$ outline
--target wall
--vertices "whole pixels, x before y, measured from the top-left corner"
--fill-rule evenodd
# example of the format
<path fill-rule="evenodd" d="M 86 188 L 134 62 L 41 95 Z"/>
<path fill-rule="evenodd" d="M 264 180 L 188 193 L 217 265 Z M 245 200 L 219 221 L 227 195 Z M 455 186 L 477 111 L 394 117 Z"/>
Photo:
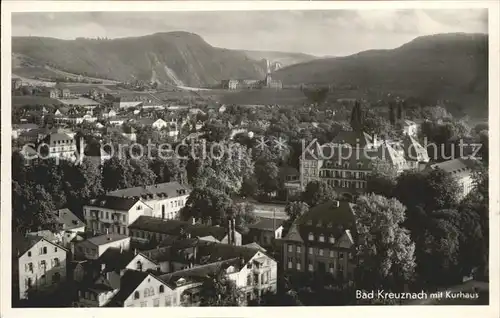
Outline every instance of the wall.
<path fill-rule="evenodd" d="M 142 255 L 138 253 L 133 259 L 126 267 L 126 269 L 135 270 L 140 270 L 137 266 L 137 262 L 140 261 L 142 266 L 142 271 L 153 270 L 157 270 L 160 265 L 153 262 Z"/>
<path fill-rule="evenodd" d="M 54 275 L 59 275 L 60 279 L 60 282 L 65 282 L 67 275 L 67 251 L 45 240 L 41 240 L 19 258 L 19 291 L 20 299 L 25 299 L 28 288 L 27 283 L 28 279 L 31 279 L 32 286 L 40 290 L 49 289 L 57 286 L 59 283 L 53 283 Z M 32 263 L 33 267 L 33 272 L 29 271 L 28 263 Z M 46 248 L 47 252 L 46 254 L 41 254 L 42 248 Z M 58 267 L 54 261 L 56 257 L 59 261 L 59 265 Z M 46 266 L 42 268 L 41 261 L 45 261 Z"/>
<path fill-rule="evenodd" d="M 185 194 L 187 195 L 182 195 L 177 197 L 167 198 L 163 198 L 159 200 L 150 200 L 146 201 L 147 205 L 152 208 L 152 216 L 162 218 L 162 205 L 165 209 L 164 218 L 169 219 L 176 219 L 178 216 L 179 210 L 184 207 L 187 200 L 190 194 Z"/>
<path fill-rule="evenodd" d="M 178 297 L 172 297 L 174 294 L 177 296 L 177 294 L 165 284 L 150 275 L 148 275 L 145 279 L 130 295 L 124 302 L 124 307 L 158 307 L 173 306 L 172 302 L 174 298 L 177 303 Z M 138 291 L 140 296 L 136 300 L 134 296 L 135 291 Z M 163 286 L 164 292 L 160 294 L 159 290 L 160 286 Z M 144 293 L 148 289 L 152 293 L 150 294 Z"/>

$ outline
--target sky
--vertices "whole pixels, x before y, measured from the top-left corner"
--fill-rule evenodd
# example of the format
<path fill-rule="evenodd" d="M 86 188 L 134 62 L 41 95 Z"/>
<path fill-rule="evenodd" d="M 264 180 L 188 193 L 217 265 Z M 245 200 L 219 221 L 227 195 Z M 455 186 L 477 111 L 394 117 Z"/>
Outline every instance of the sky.
<path fill-rule="evenodd" d="M 259 50 L 306 53 L 318 56 L 343 56 L 371 49 L 393 49 L 420 36 L 441 33 L 461 32 L 472 33 L 487 33 L 487 9 L 393 10 L 333 10 L 311 11 L 270 11 L 156 12 L 102 12 L 12 13 L 12 36 L 41 36 L 65 39 L 73 39 L 77 37 L 102 37 L 113 38 L 148 35 L 159 32 L 184 31 L 195 33 L 203 37 L 205 41 L 214 46 L 232 49 Z"/>

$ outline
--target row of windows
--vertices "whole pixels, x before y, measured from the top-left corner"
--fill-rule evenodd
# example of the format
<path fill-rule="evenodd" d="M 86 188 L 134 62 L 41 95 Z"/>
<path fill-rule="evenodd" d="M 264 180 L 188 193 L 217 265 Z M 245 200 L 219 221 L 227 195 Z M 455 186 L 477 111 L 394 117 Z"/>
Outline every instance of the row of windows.
<path fill-rule="evenodd" d="M 40 266 L 38 266 L 41 271 L 46 271 L 47 269 L 47 264 L 45 260 L 41 260 L 38 264 Z M 30 263 L 25 264 L 25 271 L 28 272 L 34 272 L 34 266 L 32 262 L 28 262 Z M 55 258 L 51 260 L 51 267 L 58 267 L 60 266 L 60 262 L 59 258 Z"/>
<path fill-rule="evenodd" d="M 321 256 L 325 256 L 334 257 L 335 255 L 334 250 L 323 249 L 321 248 L 317 248 L 317 255 Z M 309 256 L 314 254 L 314 248 L 312 247 L 308 247 L 308 252 Z M 344 259 L 344 255 L 343 251 L 338 253 L 338 257 L 341 261 L 342 260 Z M 301 253 L 302 251 L 301 246 L 296 246 L 295 249 L 296 253 Z M 288 247 L 288 252 L 293 252 L 293 245 L 289 244 Z"/>
<path fill-rule="evenodd" d="M 335 178 L 359 179 L 365 179 L 368 174 L 367 172 L 355 172 L 349 171 L 329 170 L 323 169 L 321 170 L 320 171 L 320 177 Z"/>
<path fill-rule="evenodd" d="M 155 295 L 155 291 L 154 287 L 148 287 L 150 288 L 146 288 L 143 293 L 144 295 L 143 297 L 145 298 L 150 297 Z M 160 285 L 158 289 L 158 293 L 161 294 L 165 292 L 165 287 L 164 285 Z M 139 299 L 140 297 L 140 293 L 139 291 L 135 291 L 134 294 L 134 299 Z"/>
<path fill-rule="evenodd" d="M 48 253 L 48 248 L 46 247 L 41 247 L 39 250 L 39 255 L 44 255 Z M 31 257 L 32 256 L 32 252 L 30 251 L 28 251 L 27 254 L 28 257 Z M 56 247 L 54 247 L 54 252 L 58 252 L 58 248 Z"/>
<path fill-rule="evenodd" d="M 88 227 L 91 229 L 98 231 L 105 232 L 108 228 L 110 233 L 115 233 L 120 234 L 127 235 L 127 226 L 111 225 L 104 223 L 96 223 L 90 220 L 87 220 Z"/>
<path fill-rule="evenodd" d="M 164 303 L 166 307 L 170 306 L 175 305 L 177 301 L 176 296 L 174 293 L 171 298 L 170 296 L 165 297 L 165 301 Z M 160 298 L 155 298 L 157 299 L 153 299 L 153 307 L 159 307 L 160 305 Z M 147 307 L 148 301 L 142 301 L 144 302 L 140 302 L 140 307 Z M 126 307 L 134 307 L 134 304 L 131 304 Z"/>
<path fill-rule="evenodd" d="M 362 181 L 355 181 L 335 180 L 326 180 L 326 182 L 329 186 L 339 188 L 341 188 L 362 189 L 366 187 L 367 183 L 368 182 Z"/>
<path fill-rule="evenodd" d="M 56 284 L 60 282 L 61 280 L 61 274 L 57 272 L 56 272 L 54 273 L 53 273 L 51 282 L 54 284 Z M 25 281 L 25 286 L 27 289 L 33 287 L 33 279 L 31 278 L 27 278 Z M 47 279 L 45 274 L 43 275 L 41 275 L 38 281 L 41 285 L 43 285 L 47 284 Z"/>
<path fill-rule="evenodd" d="M 341 163 L 337 161 L 332 162 L 330 161 L 326 161 L 325 163 L 325 167 L 347 168 L 351 168 L 349 167 L 360 169 L 366 168 L 366 167 L 363 163 L 359 162 L 354 166 L 355 165 L 350 165 L 350 163 L 348 162 Z"/>
<path fill-rule="evenodd" d="M 56 144 L 68 144 L 73 143 L 73 140 L 55 140 L 51 143 L 55 145 Z"/>
<path fill-rule="evenodd" d="M 83 213 L 88 216 L 92 216 L 92 212 L 93 213 L 98 215 L 100 219 L 115 221 L 120 221 L 126 222 L 126 214 L 121 214 L 114 212 L 106 212 L 98 210 L 87 210 Z"/>
<path fill-rule="evenodd" d="M 333 274 L 334 274 L 337 268 L 337 272 L 342 273 L 344 269 L 344 267 L 342 263 L 338 263 L 336 268 L 334 263 L 329 263 L 328 266 L 328 271 Z M 295 263 L 295 269 L 300 270 L 301 270 L 301 261 L 297 260 L 296 264 L 294 258 L 289 258 L 288 261 L 287 265 L 288 269 L 293 269 L 294 267 L 294 263 Z M 307 267 L 307 268 L 310 272 L 314 271 L 314 265 L 312 262 L 308 262 Z"/>

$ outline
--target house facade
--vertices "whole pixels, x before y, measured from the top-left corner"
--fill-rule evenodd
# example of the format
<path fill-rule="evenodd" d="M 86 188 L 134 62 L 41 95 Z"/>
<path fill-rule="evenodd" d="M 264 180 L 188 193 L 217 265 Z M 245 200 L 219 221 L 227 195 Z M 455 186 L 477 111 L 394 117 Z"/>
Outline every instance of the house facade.
<path fill-rule="evenodd" d="M 125 235 L 129 235 L 128 226 L 131 224 L 140 216 L 145 215 L 152 215 L 152 208 L 141 199 L 127 196 L 123 197 L 105 195 L 98 198 L 90 200 L 88 204 L 84 205 L 83 210 L 86 225 L 88 229 L 96 233 L 113 233 Z"/>
<path fill-rule="evenodd" d="M 27 237 L 21 237 L 13 238 L 15 258 L 13 264 L 13 284 L 18 290 L 18 294 L 12 297 L 19 296 L 19 299 L 28 299 L 30 291 L 50 291 L 55 289 L 66 281 L 67 273 L 67 260 L 68 250 L 61 246 L 43 238 L 35 236 Z"/>
<path fill-rule="evenodd" d="M 90 260 L 95 260 L 105 253 L 107 249 L 112 248 L 118 249 L 124 251 L 130 250 L 130 237 L 125 235 L 115 234 L 106 234 L 102 235 L 96 236 L 80 242 L 73 243 L 72 252 L 77 258 L 82 258 Z"/>
<path fill-rule="evenodd" d="M 276 247 L 276 242 L 282 238 L 283 227 L 284 219 L 276 219 L 260 217 L 257 223 L 248 225 L 249 230 L 248 237 L 250 241 L 254 242 L 267 249 L 271 249 Z"/>
<path fill-rule="evenodd" d="M 323 275 L 327 273 L 338 279 L 348 280 L 352 278 L 355 265 L 352 259 L 355 252 L 355 244 L 354 240 L 355 224 L 353 205 L 347 202 L 332 201 L 314 207 L 294 222 L 283 241 L 283 267 L 286 272 L 306 272 Z"/>
<path fill-rule="evenodd" d="M 473 171 L 474 165 L 476 164 L 474 160 L 470 159 L 458 158 L 430 165 L 428 169 L 440 169 L 451 175 L 457 182 L 459 186 L 459 191 L 458 196 L 461 200 L 468 195 L 474 188 Z"/>
<path fill-rule="evenodd" d="M 47 135 L 43 141 L 44 144 L 43 155 L 49 158 L 74 161 L 76 158 L 76 143 L 75 139 L 67 134 L 58 132 Z"/>

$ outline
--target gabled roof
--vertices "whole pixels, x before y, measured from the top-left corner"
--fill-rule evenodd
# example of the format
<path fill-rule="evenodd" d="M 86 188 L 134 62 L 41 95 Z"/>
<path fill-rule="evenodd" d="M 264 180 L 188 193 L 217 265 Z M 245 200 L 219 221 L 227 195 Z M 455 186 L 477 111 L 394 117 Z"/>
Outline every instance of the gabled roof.
<path fill-rule="evenodd" d="M 266 252 L 266 249 L 265 249 L 255 242 L 251 242 L 253 243 L 246 244 L 243 246 L 248 247 L 254 249 L 259 250 L 263 252 Z"/>
<path fill-rule="evenodd" d="M 471 159 L 458 158 L 438 163 L 432 164 L 430 166 L 431 169 L 441 169 L 448 173 L 455 174 L 469 174 L 472 169 L 477 162 Z"/>
<path fill-rule="evenodd" d="M 189 234 L 193 237 L 201 237 L 212 236 L 220 241 L 227 235 L 227 230 L 225 227 L 211 226 L 200 224 L 193 224 L 189 222 L 174 220 L 169 220 L 148 216 L 141 216 L 129 226 L 129 229 L 134 229 L 157 233 L 165 234 L 175 236 L 180 236 L 182 231 Z"/>
<path fill-rule="evenodd" d="M 159 276 L 160 279 L 166 283 L 170 284 L 175 286 L 179 279 L 184 279 L 188 282 L 185 283 L 202 282 L 210 275 L 216 274 L 220 270 L 224 270 L 230 266 L 234 266 L 234 267 L 239 269 L 242 265 L 241 259 L 237 258 L 233 258 L 225 260 L 199 266 L 194 267 L 189 269 L 178 271 L 171 273 Z"/>
<path fill-rule="evenodd" d="M 93 237 L 86 240 L 87 241 L 94 245 L 98 246 L 126 239 L 130 238 L 129 237 L 125 235 L 113 233 L 109 233 L 111 234 L 107 234 Z"/>
<path fill-rule="evenodd" d="M 259 217 L 259 219 L 256 223 L 248 225 L 248 228 L 253 229 L 258 229 L 263 230 L 274 231 L 279 228 L 283 224 L 285 220 L 283 219 L 275 219 L 271 218 Z"/>
<path fill-rule="evenodd" d="M 214 243 L 216 244 L 209 244 L 202 246 L 198 247 L 198 256 L 208 256 L 207 263 L 216 262 L 235 258 L 244 259 L 245 263 L 249 261 L 259 250 L 249 247 L 245 246 L 239 246 L 224 244 Z"/>
<path fill-rule="evenodd" d="M 140 187 L 135 187 L 111 191 L 107 193 L 108 196 L 119 197 L 143 197 L 144 200 L 148 200 L 160 198 L 172 198 L 182 196 L 188 194 L 189 188 L 177 182 L 166 182 L 157 184 L 144 186 Z"/>
<path fill-rule="evenodd" d="M 321 234 L 325 236 L 325 243 L 330 235 L 336 239 L 340 238 L 345 232 L 345 230 L 355 231 L 355 217 L 353 208 L 354 204 L 342 201 L 331 201 L 316 206 L 312 208 L 298 219 L 295 223 L 297 227 L 297 232 L 303 241 L 307 241 L 309 233 L 312 233 L 316 236 Z M 334 202 L 338 202 L 338 205 Z M 296 236 L 298 234 L 292 234 Z M 287 240 L 289 239 L 287 234 Z"/>
<path fill-rule="evenodd" d="M 118 248 L 111 248 L 111 247 L 106 249 L 106 250 L 96 261 L 98 264 L 105 265 L 104 272 L 118 271 L 124 269 L 133 259 L 136 256 L 133 251 L 125 251 Z"/>
<path fill-rule="evenodd" d="M 150 274 L 150 273 L 138 271 L 130 270 L 126 270 L 121 278 L 120 283 L 120 288 L 117 294 L 110 300 L 110 304 L 119 304 L 124 302 L 137 288 Z"/>
<path fill-rule="evenodd" d="M 12 232 L 12 255 L 17 258 L 23 255 L 36 244 L 41 241 L 44 241 L 50 244 L 63 250 L 68 251 L 67 249 L 40 236 L 32 235 L 28 235 L 26 236 L 16 232 Z"/>
<path fill-rule="evenodd" d="M 70 210 L 66 208 L 58 210 L 57 209 L 54 213 L 58 219 L 59 223 L 63 225 L 63 230 L 68 230 L 85 226 L 85 224 Z"/>
<path fill-rule="evenodd" d="M 363 148 L 371 144 L 373 139 L 370 135 L 365 132 L 353 131 L 340 131 L 334 138 L 331 143 L 338 144 L 347 144 L 354 148 L 358 147 Z"/>
<path fill-rule="evenodd" d="M 88 204 L 90 206 L 100 207 L 109 209 L 113 210 L 126 211 L 130 210 L 140 199 L 128 197 L 120 197 L 104 195 L 96 199 L 92 199 Z"/>
<path fill-rule="evenodd" d="M 419 142 L 411 136 L 410 135 L 406 135 L 403 140 L 403 145 L 406 159 L 409 160 L 423 162 L 428 162 L 429 158 L 427 150 L 422 146 L 421 146 Z"/>

